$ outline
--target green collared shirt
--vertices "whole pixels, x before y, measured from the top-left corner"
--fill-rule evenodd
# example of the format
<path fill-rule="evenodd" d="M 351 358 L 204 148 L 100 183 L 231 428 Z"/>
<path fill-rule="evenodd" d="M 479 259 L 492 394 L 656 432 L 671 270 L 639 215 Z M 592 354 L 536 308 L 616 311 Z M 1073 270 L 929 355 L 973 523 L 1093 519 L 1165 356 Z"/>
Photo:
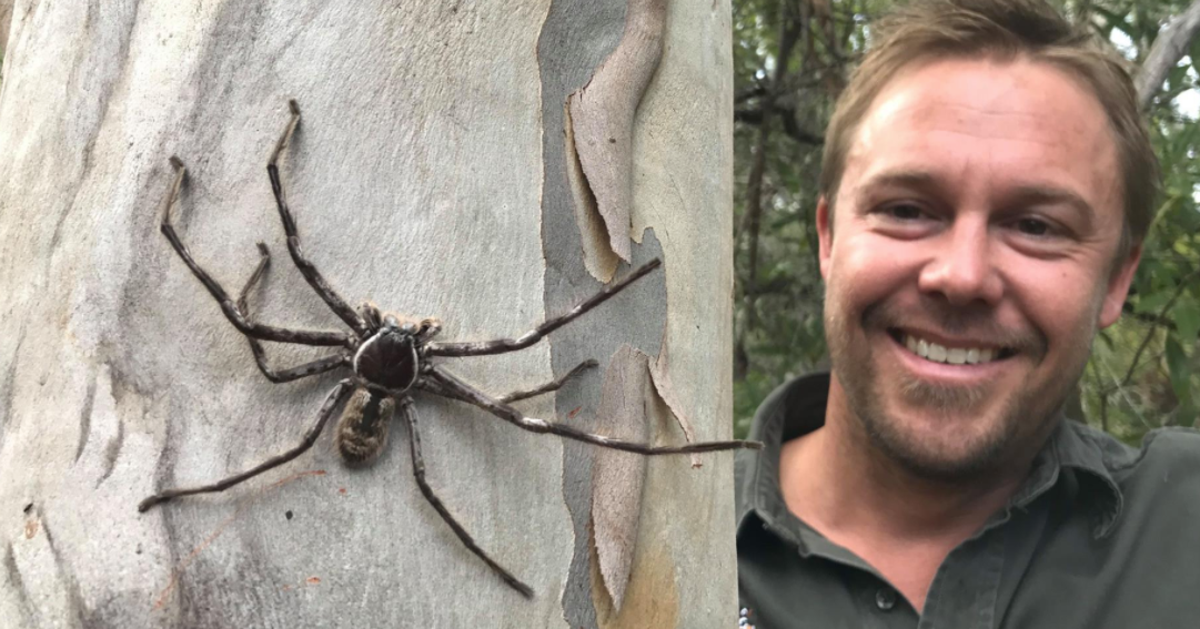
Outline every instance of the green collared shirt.
<path fill-rule="evenodd" d="M 1189 429 L 1162 429 L 1148 435 L 1140 451 L 1077 422 L 1062 421 L 1035 460 L 1030 475 L 1005 508 L 993 515 L 975 535 L 956 547 L 938 568 L 921 615 L 867 562 L 822 536 L 786 509 L 779 484 L 779 458 L 782 443 L 823 426 L 829 374 L 814 374 L 785 383 L 761 405 L 749 437 L 766 443 L 764 450 L 740 452 L 737 461 L 738 554 L 740 602 L 755 629 L 917 628 L 922 629 L 1136 629 L 1200 627 L 1200 433 Z"/>

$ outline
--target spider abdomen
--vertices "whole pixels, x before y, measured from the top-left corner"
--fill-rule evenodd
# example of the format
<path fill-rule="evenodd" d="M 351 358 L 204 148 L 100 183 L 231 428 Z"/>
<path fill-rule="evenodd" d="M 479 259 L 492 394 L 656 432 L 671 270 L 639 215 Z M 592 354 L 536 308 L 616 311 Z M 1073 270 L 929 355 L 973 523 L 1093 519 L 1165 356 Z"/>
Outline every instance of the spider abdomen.
<path fill-rule="evenodd" d="M 359 387 L 348 401 L 336 428 L 335 441 L 338 450 L 344 461 L 351 466 L 360 466 L 369 464 L 377 457 L 386 445 L 389 425 L 396 404 L 391 397 L 378 394 Z"/>

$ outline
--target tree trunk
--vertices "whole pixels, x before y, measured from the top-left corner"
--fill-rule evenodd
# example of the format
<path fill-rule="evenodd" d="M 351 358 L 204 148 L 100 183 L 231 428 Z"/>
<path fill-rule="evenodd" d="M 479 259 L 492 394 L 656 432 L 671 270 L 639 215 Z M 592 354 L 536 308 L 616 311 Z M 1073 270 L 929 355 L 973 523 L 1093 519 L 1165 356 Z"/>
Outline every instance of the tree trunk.
<path fill-rule="evenodd" d="M 417 393 L 428 482 L 482 548 L 536 591 L 529 601 L 508 587 L 461 544 L 413 482 L 407 431 L 396 421 L 391 444 L 374 466 L 348 470 L 332 448 L 331 428 L 298 459 L 221 493 L 184 497 L 138 514 L 137 503 L 162 488 L 202 484 L 241 471 L 298 444 L 343 370 L 276 386 L 259 374 L 247 343 L 159 233 L 159 209 L 174 176 L 167 157 L 177 155 L 189 168 L 176 211 L 176 227 L 198 262 L 234 294 L 255 269 L 260 239 L 274 252 L 263 282 L 251 295 L 255 320 L 290 327 L 345 330 L 290 262 L 264 165 L 288 118 L 287 98 L 296 98 L 304 115 L 279 168 L 307 255 L 345 299 L 444 322 L 439 341 L 514 337 L 603 287 L 586 269 L 564 138 L 564 104 L 616 47 L 626 29 L 624 0 L 552 0 L 512 2 L 180 2 L 121 0 L 103 3 L 17 1 L 0 92 L 0 407 L 0 618 L 4 627 L 733 627 L 736 599 L 731 453 L 702 454 L 698 470 L 680 455 L 649 460 L 632 572 L 619 616 L 600 583 L 589 529 L 595 447 L 522 431 L 470 406 Z M 550 381 L 590 356 L 601 362 L 555 394 L 517 403 L 525 414 L 592 430 L 609 359 L 625 343 L 656 357 L 668 349 L 675 391 L 700 440 L 728 438 L 731 428 L 731 78 L 729 4 L 674 1 L 667 9 L 663 57 L 638 109 L 632 133 L 632 259 L 615 274 L 659 256 L 664 267 L 530 349 L 500 356 L 443 360 L 447 370 L 495 395 Z M 285 367 L 329 354 L 330 349 L 266 343 L 270 362 Z M 683 434 L 658 408 L 649 432 L 656 443 L 682 444 Z"/>

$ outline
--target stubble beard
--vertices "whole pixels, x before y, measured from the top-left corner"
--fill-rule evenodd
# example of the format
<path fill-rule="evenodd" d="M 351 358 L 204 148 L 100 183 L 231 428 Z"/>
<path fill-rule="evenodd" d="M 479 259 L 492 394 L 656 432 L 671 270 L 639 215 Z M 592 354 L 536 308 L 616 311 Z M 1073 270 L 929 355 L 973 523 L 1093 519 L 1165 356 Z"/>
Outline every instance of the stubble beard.
<path fill-rule="evenodd" d="M 920 409 L 945 422 L 944 440 L 924 441 L 885 408 L 888 392 L 878 373 L 869 344 L 854 342 L 845 320 L 833 309 L 827 295 L 825 314 L 826 335 L 835 376 L 844 390 L 848 408 L 872 447 L 914 476 L 941 483 L 961 483 L 989 475 L 1000 468 L 1022 442 L 1041 442 L 1055 423 L 1058 410 L 1086 364 L 1086 352 L 1077 372 L 1048 388 L 1028 381 L 1011 392 L 997 391 L 993 382 L 975 386 L 951 386 L 928 382 L 906 373 L 898 375 L 897 391 L 900 402 L 911 408 Z M 863 316 L 862 330 L 883 329 L 893 313 L 882 311 Z M 998 395 L 1005 396 L 998 406 L 985 403 Z M 981 430 L 967 430 L 979 422 L 989 423 Z M 1043 343 L 1038 358 L 1046 357 Z M 1026 350 L 1032 350 L 1033 343 L 1025 341 Z"/>

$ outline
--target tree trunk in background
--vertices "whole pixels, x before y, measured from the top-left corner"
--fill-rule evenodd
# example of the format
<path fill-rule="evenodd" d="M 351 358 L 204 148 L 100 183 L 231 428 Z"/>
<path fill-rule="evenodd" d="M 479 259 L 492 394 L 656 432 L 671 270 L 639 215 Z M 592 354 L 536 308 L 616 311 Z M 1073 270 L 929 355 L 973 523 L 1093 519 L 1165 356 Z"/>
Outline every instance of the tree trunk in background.
<path fill-rule="evenodd" d="M 304 115 L 280 168 L 307 254 L 347 300 L 443 321 L 442 341 L 516 336 L 602 287 L 586 270 L 567 174 L 562 107 L 622 39 L 625 1 L 567 0 L 464 2 L 183 2 L 119 0 L 101 3 L 17 1 L 0 89 L 0 481 L 0 617 L 5 627 L 731 627 L 737 614 L 731 453 L 709 454 L 695 470 L 686 457 L 656 457 L 648 465 L 637 552 L 621 615 L 614 619 L 595 571 L 588 529 L 594 448 L 524 432 L 465 405 L 418 394 L 429 483 L 481 545 L 537 592 L 530 602 L 507 587 L 462 545 L 424 500 L 413 482 L 406 433 L 397 423 L 388 450 L 372 468 L 348 471 L 331 448 L 331 430 L 298 460 L 220 494 L 180 499 L 138 515 L 137 502 L 161 488 L 207 482 L 247 468 L 298 443 L 338 374 L 273 385 L 258 373 L 246 343 L 159 233 L 157 211 L 173 177 L 166 158 L 177 154 L 189 168 L 175 223 L 197 260 L 231 291 L 239 290 L 258 260 L 256 240 L 270 245 L 274 260 L 253 300 L 260 321 L 323 330 L 341 326 L 289 261 L 264 166 L 295 97 Z M 729 4 L 674 1 L 668 8 L 663 58 L 638 111 L 633 134 L 633 265 L 661 256 L 664 268 L 533 348 L 503 356 L 446 360 L 447 369 L 496 394 L 547 381 L 591 356 L 601 364 L 557 394 L 519 404 L 528 415 L 593 427 L 608 358 L 625 342 L 655 356 L 669 347 L 671 378 L 701 441 L 730 435 L 731 92 Z M 283 367 L 324 355 L 323 349 L 266 344 L 272 362 Z M 657 415 L 650 432 L 659 443 L 682 443 L 679 427 Z"/>

